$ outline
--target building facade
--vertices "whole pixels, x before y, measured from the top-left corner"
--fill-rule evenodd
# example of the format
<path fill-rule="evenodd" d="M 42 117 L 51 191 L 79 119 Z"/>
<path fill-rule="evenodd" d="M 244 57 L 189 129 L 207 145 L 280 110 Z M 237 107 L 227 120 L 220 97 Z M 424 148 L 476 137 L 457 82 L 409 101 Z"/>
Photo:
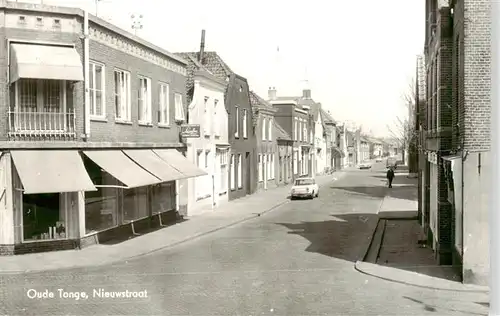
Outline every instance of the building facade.
<path fill-rule="evenodd" d="M 224 97 L 224 101 L 228 114 L 228 140 L 230 147 L 229 160 L 228 164 L 229 172 L 229 185 L 228 200 L 230 201 L 255 192 L 257 187 L 258 176 L 257 167 L 257 157 L 256 152 L 257 144 L 255 131 L 252 125 L 253 119 L 252 107 L 250 102 L 249 87 L 247 79 L 239 75 L 232 70 L 216 52 L 209 52 L 204 51 L 205 44 L 203 38 L 200 47 L 200 51 L 187 53 L 195 58 L 199 59 L 202 65 L 219 79 L 226 82 L 226 88 Z"/>
<path fill-rule="evenodd" d="M 312 105 L 316 104 L 311 97 L 311 90 L 305 88 L 301 97 L 292 97 L 280 96 L 278 98 L 276 88 L 271 88 L 268 93 L 269 101 L 277 110 L 275 117 L 279 125 L 283 127 L 290 135 L 294 141 L 293 168 L 293 173 L 295 177 L 306 176 L 313 176 L 314 159 L 315 155 L 313 148 L 314 142 L 314 132 L 313 128 L 315 124 L 313 117 L 310 111 Z"/>
<path fill-rule="evenodd" d="M 314 122 L 313 131 L 313 139 L 314 137 L 313 149 L 314 153 L 313 158 L 313 175 L 319 175 L 324 174 L 327 170 L 327 160 L 331 157 L 327 150 L 327 138 L 325 126 L 325 123 L 321 114 L 322 109 L 320 103 L 316 103 L 311 106 L 310 112 L 312 116 L 312 121 Z"/>
<path fill-rule="evenodd" d="M 359 152 L 360 158 L 360 162 L 362 162 L 366 161 L 370 159 L 370 145 L 371 143 L 368 137 L 364 136 L 360 136 L 360 154 Z"/>
<path fill-rule="evenodd" d="M 274 135 L 275 135 L 278 148 L 277 155 L 278 156 L 277 161 L 276 168 L 277 172 L 276 181 L 277 185 L 287 185 L 293 181 L 293 168 L 292 164 L 293 152 L 293 141 L 289 134 L 273 119 L 274 129 Z"/>
<path fill-rule="evenodd" d="M 187 202 L 183 197 L 187 195 L 185 180 L 203 172 L 191 164 L 182 153 L 185 149 L 179 138 L 180 124 L 185 121 L 185 99 L 186 61 L 78 9 L 31 5 L 12 2 L 2 2 L 1 37 L 7 45 L 0 47 L 0 53 L 8 58 L 1 59 L 1 121 L 0 138 L 2 150 L 0 161 L 3 206 L 0 232 L 0 254 L 12 254 L 78 248 L 137 232 L 176 218 L 185 211 Z"/>
<path fill-rule="evenodd" d="M 201 170 L 207 173 L 188 180 L 188 202 L 187 215 L 191 216 L 215 209 L 221 204 L 228 201 L 228 186 L 229 172 L 228 161 L 230 147 L 228 141 L 228 114 L 224 102 L 224 94 L 226 86 L 226 82 L 216 77 L 201 64 L 199 60 L 188 54 L 179 53 L 178 55 L 188 62 L 188 73 L 186 87 L 188 107 L 187 123 L 200 126 L 200 137 L 186 138 L 187 150 L 187 158 Z"/>
<path fill-rule="evenodd" d="M 263 189 L 265 190 L 276 187 L 277 183 L 276 174 L 276 168 L 278 156 L 278 145 L 276 139 L 274 117 L 276 110 L 271 104 L 252 91 L 250 91 L 250 99 L 253 111 L 254 125 L 255 132 L 257 143 L 257 151 L 258 189 Z"/>
<path fill-rule="evenodd" d="M 427 232 L 428 241 L 432 246 L 440 263 L 460 266 L 464 283 L 486 284 L 489 277 L 489 265 L 488 198 L 491 160 L 490 155 L 490 113 L 491 109 L 489 92 L 491 87 L 489 78 L 490 70 L 490 29 L 491 25 L 490 2 L 483 0 L 461 0 L 446 2 L 427 0 L 426 5 L 426 42 L 425 53 L 427 76 L 426 84 L 427 96 L 425 104 L 425 138 L 424 143 L 427 159 L 422 177 L 422 213 L 424 228 Z"/>

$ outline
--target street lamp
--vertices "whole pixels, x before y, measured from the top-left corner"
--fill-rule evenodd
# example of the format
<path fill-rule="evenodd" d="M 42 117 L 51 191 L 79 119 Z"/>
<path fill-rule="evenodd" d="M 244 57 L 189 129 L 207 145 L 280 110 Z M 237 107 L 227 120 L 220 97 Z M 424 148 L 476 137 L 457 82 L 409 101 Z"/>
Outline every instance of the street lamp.
<path fill-rule="evenodd" d="M 142 14 L 136 15 L 132 14 L 131 16 L 132 22 L 132 26 L 131 26 L 134 31 L 134 34 L 137 36 L 138 29 L 139 30 L 143 28 L 142 21 L 143 16 Z"/>

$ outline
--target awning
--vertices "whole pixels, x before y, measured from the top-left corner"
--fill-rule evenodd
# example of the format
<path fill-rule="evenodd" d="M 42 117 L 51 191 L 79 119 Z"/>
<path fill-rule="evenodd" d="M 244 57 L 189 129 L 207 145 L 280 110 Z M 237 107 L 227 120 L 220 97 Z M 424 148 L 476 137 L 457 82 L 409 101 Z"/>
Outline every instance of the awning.
<path fill-rule="evenodd" d="M 441 157 L 443 160 L 450 161 L 458 159 L 461 159 L 461 156 L 459 155 L 451 155 L 449 156 L 443 156 Z"/>
<path fill-rule="evenodd" d="M 11 83 L 23 78 L 40 79 L 47 79 L 77 81 L 83 81 L 84 79 L 81 58 L 75 48 L 69 47 L 28 44 L 11 44 L 10 61 L 10 81 Z"/>
<path fill-rule="evenodd" d="M 342 151 L 337 147 L 331 147 L 333 151 L 334 155 L 335 153 L 339 156 L 343 158 L 344 156 L 345 158 L 345 153 Z"/>
<path fill-rule="evenodd" d="M 97 190 L 86 171 L 82 160 L 77 150 L 15 150 L 10 153 L 24 189 L 24 194 L 57 193 L 66 192 L 93 191 Z"/>
<path fill-rule="evenodd" d="M 186 176 L 171 166 L 162 159 L 155 153 L 149 149 L 140 149 L 136 150 L 123 150 L 124 153 L 142 167 L 158 178 L 162 180 L 162 182 L 172 181 L 186 178 Z"/>
<path fill-rule="evenodd" d="M 128 157 L 120 150 L 94 150 L 90 151 L 84 151 L 83 153 L 100 167 L 129 188 L 133 188 L 138 187 L 161 183 L 162 181 L 144 169 Z"/>
<path fill-rule="evenodd" d="M 208 174 L 206 172 L 200 169 L 191 162 L 178 151 L 174 149 L 155 149 L 154 152 L 162 159 L 177 170 L 183 174 L 188 178 L 193 177 L 202 176 Z"/>

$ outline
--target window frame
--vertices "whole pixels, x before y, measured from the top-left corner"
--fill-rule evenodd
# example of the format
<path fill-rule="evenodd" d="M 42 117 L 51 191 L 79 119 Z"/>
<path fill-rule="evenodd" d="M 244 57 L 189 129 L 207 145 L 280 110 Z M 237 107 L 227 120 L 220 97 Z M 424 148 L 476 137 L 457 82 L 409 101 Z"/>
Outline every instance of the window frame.
<path fill-rule="evenodd" d="M 235 158 L 235 154 L 231 154 L 230 163 L 230 190 L 232 191 L 236 190 L 236 177 Z"/>
<path fill-rule="evenodd" d="M 131 109 L 132 105 L 131 98 L 131 72 L 122 69 L 115 68 L 113 74 L 114 88 L 115 88 L 113 93 L 115 101 L 114 100 L 115 105 L 114 110 L 115 122 L 122 123 L 131 123 L 132 120 L 131 115 Z M 125 95 L 117 94 L 117 89 L 116 74 L 123 75 L 124 84 L 119 88 L 123 88 L 119 91 Z M 122 117 L 117 116 L 117 106 L 118 108 L 117 100 L 121 100 L 119 106 L 123 112 L 124 109 L 126 114 Z M 121 104 L 121 103 L 125 97 L 125 104 Z"/>
<path fill-rule="evenodd" d="M 239 137 L 239 106 L 235 106 L 235 125 L 234 138 L 238 139 Z"/>
<path fill-rule="evenodd" d="M 170 126 L 170 87 L 169 83 L 163 82 L 159 82 L 158 85 L 159 92 L 158 93 L 159 97 L 158 104 L 158 125 L 161 126 L 166 126 L 164 127 Z"/>
<path fill-rule="evenodd" d="M 247 109 L 243 109 L 243 116 L 242 129 L 243 127 L 242 133 L 243 138 L 246 139 L 248 138 L 248 111 Z"/>
<path fill-rule="evenodd" d="M 151 78 L 145 76 L 139 75 L 138 78 L 139 83 L 138 92 L 137 105 L 138 123 L 141 125 L 152 125 L 152 97 L 151 99 L 152 93 Z M 141 114 L 145 116 L 146 117 L 141 117 Z M 141 109 L 140 105 L 142 105 L 142 112 Z M 143 83 L 147 83 L 144 85 L 143 87 Z"/>
<path fill-rule="evenodd" d="M 266 139 L 266 130 L 267 132 L 266 125 L 266 121 L 267 121 L 266 117 L 262 117 L 262 127 L 261 131 L 262 135 L 262 140 L 265 141 Z"/>
<path fill-rule="evenodd" d="M 182 122 L 186 120 L 186 117 L 184 109 L 184 97 L 183 93 L 177 92 L 174 93 L 174 98 L 175 114 L 174 118 L 176 122 Z"/>
<path fill-rule="evenodd" d="M 106 68 L 103 63 L 92 60 L 88 62 L 89 64 L 92 75 L 92 81 L 89 80 L 89 93 L 92 97 L 90 100 L 95 102 L 90 102 L 90 120 L 95 119 L 99 120 L 106 119 L 106 75 Z M 101 88 L 100 90 L 95 87 L 97 75 L 96 72 L 96 66 L 101 68 Z M 101 114 L 96 114 L 97 108 L 96 97 L 99 90 L 101 93 Z M 90 87 L 90 82 L 93 82 L 94 87 Z"/>
<path fill-rule="evenodd" d="M 242 163 L 243 159 L 242 158 L 242 154 L 238 154 L 238 172 L 237 185 L 238 189 L 242 189 L 243 187 L 243 181 L 242 176 L 243 172 Z"/>

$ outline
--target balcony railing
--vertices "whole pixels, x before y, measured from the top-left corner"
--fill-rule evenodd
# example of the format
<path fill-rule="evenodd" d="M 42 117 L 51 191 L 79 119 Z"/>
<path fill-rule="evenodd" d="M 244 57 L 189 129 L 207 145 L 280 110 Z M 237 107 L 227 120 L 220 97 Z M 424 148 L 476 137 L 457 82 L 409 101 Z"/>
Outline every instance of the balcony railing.
<path fill-rule="evenodd" d="M 64 112 L 58 111 L 31 111 L 27 109 L 16 111 L 9 111 L 9 136 L 19 136 L 23 137 L 36 136 L 48 136 L 71 137 L 76 137 L 76 132 L 75 128 L 76 124 L 76 117 L 74 109 Z"/>

